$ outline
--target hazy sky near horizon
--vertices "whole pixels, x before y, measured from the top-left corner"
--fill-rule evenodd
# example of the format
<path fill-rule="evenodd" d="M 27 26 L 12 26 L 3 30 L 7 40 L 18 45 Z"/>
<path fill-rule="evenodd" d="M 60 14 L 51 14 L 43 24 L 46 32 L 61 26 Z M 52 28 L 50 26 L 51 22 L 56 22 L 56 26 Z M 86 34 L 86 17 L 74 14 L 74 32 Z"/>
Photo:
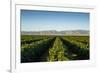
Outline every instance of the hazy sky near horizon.
<path fill-rule="evenodd" d="M 37 31 L 52 30 L 60 31 L 67 30 L 89 30 L 89 15 L 90 17 L 89 13 L 75 12 L 61 12 L 51 11 L 47 11 L 31 10 L 21 10 L 21 31 Z"/>

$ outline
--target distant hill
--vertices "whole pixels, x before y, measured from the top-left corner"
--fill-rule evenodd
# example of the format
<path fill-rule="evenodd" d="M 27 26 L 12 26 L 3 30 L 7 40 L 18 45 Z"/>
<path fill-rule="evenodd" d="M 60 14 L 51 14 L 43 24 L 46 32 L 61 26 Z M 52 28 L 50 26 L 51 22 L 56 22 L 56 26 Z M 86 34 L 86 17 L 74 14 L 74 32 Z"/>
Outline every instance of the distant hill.
<path fill-rule="evenodd" d="M 87 30 L 68 30 L 60 31 L 52 30 L 49 30 L 45 31 L 22 31 L 21 34 L 24 35 L 89 35 L 89 31 Z"/>

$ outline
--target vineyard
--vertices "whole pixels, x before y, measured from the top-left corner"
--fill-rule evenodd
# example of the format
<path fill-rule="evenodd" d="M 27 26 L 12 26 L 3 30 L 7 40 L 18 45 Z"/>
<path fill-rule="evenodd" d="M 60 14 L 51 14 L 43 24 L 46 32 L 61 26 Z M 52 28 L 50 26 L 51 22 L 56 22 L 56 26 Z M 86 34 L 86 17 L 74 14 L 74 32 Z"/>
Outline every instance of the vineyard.
<path fill-rule="evenodd" d="M 77 60 L 88 60 L 89 58 L 89 36 L 48 36 L 32 35 L 21 35 L 21 61 L 22 63 L 31 62 L 47 62 L 62 61 Z"/>

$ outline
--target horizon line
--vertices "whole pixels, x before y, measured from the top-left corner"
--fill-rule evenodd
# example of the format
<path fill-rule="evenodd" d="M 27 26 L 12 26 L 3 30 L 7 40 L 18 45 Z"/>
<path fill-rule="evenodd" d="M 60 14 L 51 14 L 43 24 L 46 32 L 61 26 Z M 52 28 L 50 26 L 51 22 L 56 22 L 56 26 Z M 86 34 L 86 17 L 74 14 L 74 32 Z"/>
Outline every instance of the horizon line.
<path fill-rule="evenodd" d="M 59 31 L 57 32 L 64 31 L 75 31 L 79 30 L 88 31 L 90 30 L 81 29 L 77 29 L 75 30 L 59 30 L 61 31 L 57 30 L 40 30 L 36 31 L 35 29 L 35 32 L 42 31 Z M 22 32 L 25 31 L 27 32 L 27 31 L 28 30 L 21 30 Z M 34 31 L 32 30 L 30 31 L 28 31 L 29 32 Z"/>

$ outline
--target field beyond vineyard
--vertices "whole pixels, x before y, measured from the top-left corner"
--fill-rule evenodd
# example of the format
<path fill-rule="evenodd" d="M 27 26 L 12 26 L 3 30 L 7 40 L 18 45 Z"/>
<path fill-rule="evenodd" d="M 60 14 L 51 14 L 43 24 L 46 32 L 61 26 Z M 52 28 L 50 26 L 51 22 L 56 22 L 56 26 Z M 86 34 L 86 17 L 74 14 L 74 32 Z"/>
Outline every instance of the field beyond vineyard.
<path fill-rule="evenodd" d="M 90 51 L 89 46 L 90 46 L 89 43 L 89 36 L 60 36 L 42 35 L 44 36 L 40 35 L 21 35 L 21 63 L 36 62 L 50 62 L 61 61 L 82 60 L 89 60 L 89 49 Z"/>

